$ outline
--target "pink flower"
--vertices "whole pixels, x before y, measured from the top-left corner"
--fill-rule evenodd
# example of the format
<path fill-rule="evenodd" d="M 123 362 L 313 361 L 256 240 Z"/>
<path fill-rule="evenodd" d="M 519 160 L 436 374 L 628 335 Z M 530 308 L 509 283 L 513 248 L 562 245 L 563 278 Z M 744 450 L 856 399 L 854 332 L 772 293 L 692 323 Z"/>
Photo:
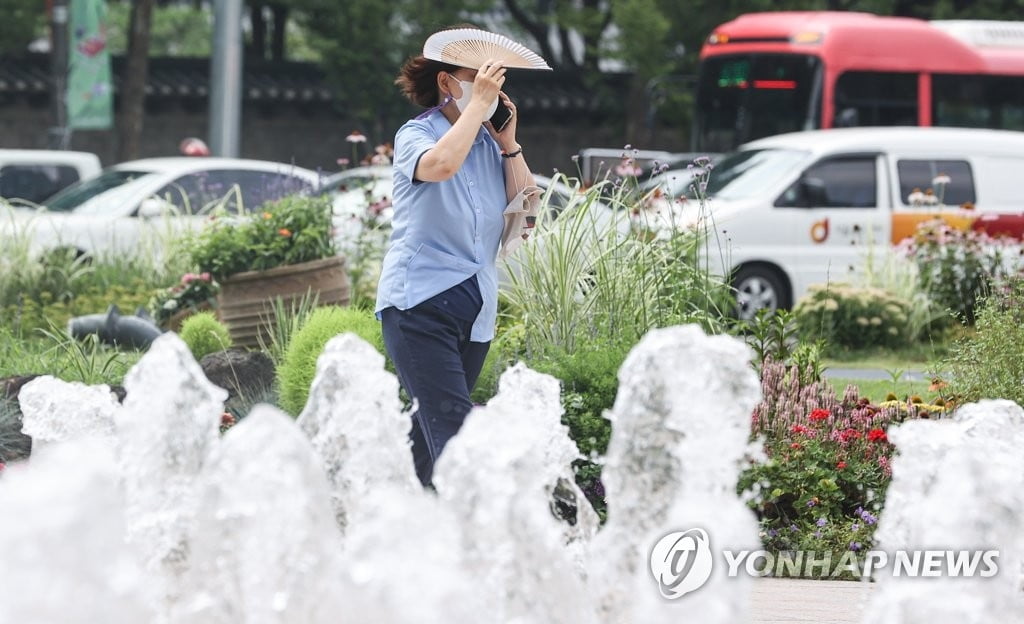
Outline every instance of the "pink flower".
<path fill-rule="evenodd" d="M 210 273 L 208 272 L 204 272 L 200 274 L 199 278 L 203 281 L 209 282 L 212 281 L 212 277 Z"/>

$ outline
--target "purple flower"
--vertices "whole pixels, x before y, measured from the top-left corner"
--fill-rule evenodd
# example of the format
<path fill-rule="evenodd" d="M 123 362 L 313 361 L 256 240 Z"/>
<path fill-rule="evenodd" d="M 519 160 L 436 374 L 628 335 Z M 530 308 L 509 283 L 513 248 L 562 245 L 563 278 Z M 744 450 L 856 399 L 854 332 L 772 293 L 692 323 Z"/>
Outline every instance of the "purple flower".
<path fill-rule="evenodd" d="M 827 521 L 825 517 L 821 517 L 816 522 L 816 526 L 820 527 L 824 527 L 827 523 Z"/>
<path fill-rule="evenodd" d="M 769 538 L 773 538 L 778 536 L 778 531 L 774 529 L 770 529 L 767 533 Z"/>
<path fill-rule="evenodd" d="M 862 520 L 868 525 L 874 525 L 877 521 L 877 517 L 873 515 L 869 512 L 865 510 L 861 510 L 859 515 Z"/>
<path fill-rule="evenodd" d="M 860 527 L 860 526 L 858 523 L 854 522 L 851 526 L 851 530 L 854 531 L 858 531 Z"/>
<path fill-rule="evenodd" d="M 792 525 L 790 525 L 789 530 L 792 532 L 796 532 L 799 530 L 797 526 L 794 524 Z"/>
<path fill-rule="evenodd" d="M 859 542 L 851 542 L 848 549 L 855 552 L 860 550 L 862 546 Z"/>
<path fill-rule="evenodd" d="M 816 501 L 815 499 L 811 499 L 807 501 L 807 507 L 813 507 L 816 505 Z"/>
<path fill-rule="evenodd" d="M 822 536 L 822 532 L 820 530 L 816 530 L 814 533 L 814 537 L 819 538 L 823 537 Z"/>

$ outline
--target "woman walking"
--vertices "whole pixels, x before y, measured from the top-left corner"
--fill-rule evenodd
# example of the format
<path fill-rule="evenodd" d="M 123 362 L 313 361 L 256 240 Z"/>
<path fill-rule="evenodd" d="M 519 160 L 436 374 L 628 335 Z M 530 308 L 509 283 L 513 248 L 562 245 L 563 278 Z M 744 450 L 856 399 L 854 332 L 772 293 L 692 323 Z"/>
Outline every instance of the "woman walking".
<path fill-rule="evenodd" d="M 504 39 L 488 32 L 469 28 L 442 31 L 429 38 L 423 55 L 408 59 L 395 82 L 409 99 L 428 110 L 399 128 L 394 141 L 393 231 L 378 287 L 376 310 L 381 321 L 386 349 L 397 370 L 401 385 L 417 403 L 410 434 L 417 476 L 425 486 L 431 484 L 434 465 L 449 439 L 457 433 L 472 406 L 470 396 L 495 332 L 497 304 L 497 258 L 503 237 L 520 241 L 520 235 L 506 227 L 506 208 L 514 209 L 535 183 L 517 138 L 518 118 L 515 105 L 503 91 L 508 63 L 500 58 L 453 57 L 430 50 L 431 39 L 468 41 Z M 508 120 L 499 130 L 489 121 L 500 105 L 506 107 Z"/>

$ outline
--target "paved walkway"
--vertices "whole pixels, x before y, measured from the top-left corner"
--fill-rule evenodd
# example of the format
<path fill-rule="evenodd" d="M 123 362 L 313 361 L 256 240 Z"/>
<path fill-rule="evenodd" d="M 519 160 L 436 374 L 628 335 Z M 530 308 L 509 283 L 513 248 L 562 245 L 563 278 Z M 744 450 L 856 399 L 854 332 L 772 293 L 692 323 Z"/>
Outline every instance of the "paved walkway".
<path fill-rule="evenodd" d="M 800 623 L 829 624 L 861 624 L 863 608 L 873 585 L 851 581 L 838 581 L 795 579 L 757 578 L 753 582 L 751 624 L 777 624 Z"/>

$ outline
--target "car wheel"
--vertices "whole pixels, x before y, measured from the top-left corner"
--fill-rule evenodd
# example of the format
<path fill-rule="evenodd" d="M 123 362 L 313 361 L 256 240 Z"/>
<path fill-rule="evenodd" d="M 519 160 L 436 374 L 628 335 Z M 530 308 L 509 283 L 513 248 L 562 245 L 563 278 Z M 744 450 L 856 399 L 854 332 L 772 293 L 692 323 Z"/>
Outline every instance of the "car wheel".
<path fill-rule="evenodd" d="M 736 298 L 736 315 L 741 320 L 752 320 L 760 310 L 773 311 L 789 307 L 788 294 L 784 280 L 778 271 L 770 267 L 759 265 L 742 267 L 736 274 L 733 280 L 733 287 Z"/>

